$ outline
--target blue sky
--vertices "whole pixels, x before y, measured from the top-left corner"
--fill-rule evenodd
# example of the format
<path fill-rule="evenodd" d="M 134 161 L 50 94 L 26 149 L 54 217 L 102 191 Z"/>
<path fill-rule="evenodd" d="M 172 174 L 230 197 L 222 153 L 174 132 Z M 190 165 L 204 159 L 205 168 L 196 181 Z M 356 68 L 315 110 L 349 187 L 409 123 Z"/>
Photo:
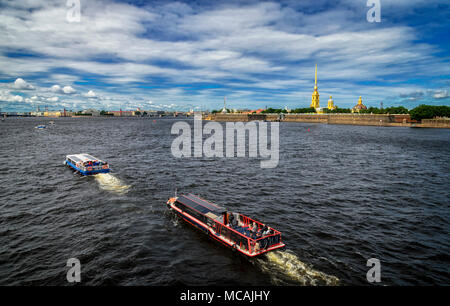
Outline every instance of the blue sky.
<path fill-rule="evenodd" d="M 69 22 L 67 0 L 0 0 L 0 108 L 4 111 L 27 111 L 46 106 L 50 109 L 135 109 L 172 110 L 217 109 L 223 106 L 224 95 L 230 108 L 309 107 L 314 84 L 314 64 L 318 64 L 320 104 L 325 107 L 330 94 L 338 107 L 353 107 L 361 95 L 367 106 L 402 106 L 412 108 L 420 104 L 450 105 L 450 3 L 446 1 L 422 0 L 381 0 L 381 22 L 368 22 L 366 16 L 369 9 L 365 0 L 263 2 L 259 1 L 105 1 L 81 0 L 81 22 Z"/>

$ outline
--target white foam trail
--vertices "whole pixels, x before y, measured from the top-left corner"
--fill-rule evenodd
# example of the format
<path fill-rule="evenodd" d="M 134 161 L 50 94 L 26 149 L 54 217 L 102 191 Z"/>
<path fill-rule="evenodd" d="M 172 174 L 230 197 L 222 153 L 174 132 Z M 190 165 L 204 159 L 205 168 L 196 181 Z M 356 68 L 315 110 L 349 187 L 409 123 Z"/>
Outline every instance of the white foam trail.
<path fill-rule="evenodd" d="M 257 260 L 259 266 L 262 270 L 270 275 L 275 284 L 283 284 L 283 278 L 288 278 L 299 283 L 299 285 L 311 286 L 318 285 L 328 285 L 335 286 L 339 284 L 339 280 L 338 278 L 313 269 L 303 262 L 294 254 L 288 251 L 274 251 L 265 254 L 265 257 Z"/>
<path fill-rule="evenodd" d="M 125 185 L 120 179 L 116 178 L 113 174 L 108 173 L 104 173 L 102 174 L 98 174 L 94 175 L 95 178 L 99 184 L 101 189 L 109 191 L 114 192 L 121 195 L 125 194 L 129 191 L 130 185 Z"/>

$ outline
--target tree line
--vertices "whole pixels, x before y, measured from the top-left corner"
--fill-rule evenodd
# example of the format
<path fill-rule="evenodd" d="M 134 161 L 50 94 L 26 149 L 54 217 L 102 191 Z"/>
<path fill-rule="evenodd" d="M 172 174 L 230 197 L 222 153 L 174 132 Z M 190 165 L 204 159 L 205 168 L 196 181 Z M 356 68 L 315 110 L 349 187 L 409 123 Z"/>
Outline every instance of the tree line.
<path fill-rule="evenodd" d="M 450 118 L 450 106 L 440 106 L 426 105 L 422 104 L 410 110 L 402 106 L 394 107 L 380 108 L 374 107 L 370 107 L 364 110 L 360 110 L 359 114 L 360 113 L 367 114 L 409 114 L 412 120 L 416 120 L 419 121 L 423 119 L 431 119 L 437 117 L 445 117 Z M 269 113 L 314 113 L 317 111 L 313 108 L 309 107 L 307 108 L 298 108 L 287 111 L 286 109 L 268 108 L 261 112 L 266 114 Z M 332 110 L 325 108 L 323 110 L 324 113 L 351 113 L 353 109 L 349 108 L 337 108 Z M 220 112 L 220 110 L 213 110 L 212 113 L 216 113 Z"/>

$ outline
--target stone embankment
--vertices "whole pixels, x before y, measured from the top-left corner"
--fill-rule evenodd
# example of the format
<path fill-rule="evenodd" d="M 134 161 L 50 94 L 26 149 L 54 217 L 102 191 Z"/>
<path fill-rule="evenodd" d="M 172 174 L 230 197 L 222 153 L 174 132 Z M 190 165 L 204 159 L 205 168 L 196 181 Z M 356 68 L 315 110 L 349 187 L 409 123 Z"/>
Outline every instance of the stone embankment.
<path fill-rule="evenodd" d="M 221 114 L 218 113 L 205 116 L 204 119 L 209 120 L 223 122 L 247 122 L 251 121 L 286 122 L 320 123 L 331 124 L 359 125 L 370 126 L 389 126 L 412 127 L 446 128 L 450 128 L 450 119 L 424 119 L 421 123 L 411 120 L 409 114 Z"/>

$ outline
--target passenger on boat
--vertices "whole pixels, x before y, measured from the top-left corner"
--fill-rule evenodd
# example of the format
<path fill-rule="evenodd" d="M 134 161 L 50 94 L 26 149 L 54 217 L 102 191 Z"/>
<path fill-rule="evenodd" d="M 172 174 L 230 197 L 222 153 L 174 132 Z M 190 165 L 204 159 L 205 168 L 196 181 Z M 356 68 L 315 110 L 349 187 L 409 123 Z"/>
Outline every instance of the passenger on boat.
<path fill-rule="evenodd" d="M 264 224 L 263 223 L 263 227 L 261 231 L 262 232 L 262 236 L 266 236 L 269 232 L 269 228 Z"/>
<path fill-rule="evenodd" d="M 266 249 L 268 245 L 268 238 L 265 238 L 260 241 L 259 241 L 258 245 L 259 243 L 259 248 Z"/>
<path fill-rule="evenodd" d="M 237 226 L 242 227 L 245 225 L 241 222 L 239 214 L 234 212 L 235 213 L 231 213 L 234 215 L 234 219 L 236 220 Z"/>
<path fill-rule="evenodd" d="M 257 237 L 257 231 L 258 227 L 256 223 L 257 222 L 253 222 L 253 226 L 250 229 L 251 232 L 250 233 L 251 238 L 254 239 Z"/>
<path fill-rule="evenodd" d="M 259 252 L 261 247 L 260 242 L 257 242 L 255 245 L 255 252 Z"/>
<path fill-rule="evenodd" d="M 260 238 L 263 236 L 263 228 L 261 227 L 257 230 L 256 235 L 257 236 L 255 237 Z"/>
<path fill-rule="evenodd" d="M 234 217 L 232 213 L 227 213 L 228 215 L 228 219 L 227 217 L 228 223 L 227 225 L 231 227 L 234 227 Z"/>
<path fill-rule="evenodd" d="M 228 217 L 229 223 L 228 225 L 232 227 L 233 228 L 234 228 L 238 225 L 233 213 L 229 213 L 229 219 Z"/>

